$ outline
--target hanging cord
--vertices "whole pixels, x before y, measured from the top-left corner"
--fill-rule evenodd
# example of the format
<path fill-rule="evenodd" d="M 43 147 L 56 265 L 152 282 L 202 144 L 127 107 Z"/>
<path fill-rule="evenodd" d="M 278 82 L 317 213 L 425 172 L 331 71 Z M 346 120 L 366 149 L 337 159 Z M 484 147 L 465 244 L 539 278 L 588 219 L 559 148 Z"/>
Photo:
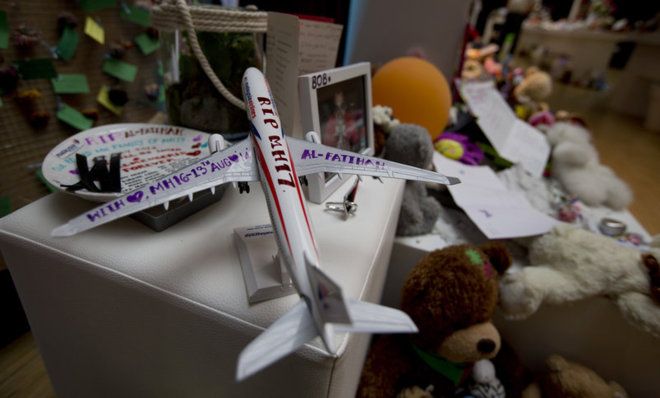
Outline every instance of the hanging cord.
<path fill-rule="evenodd" d="M 199 44 L 193 23 L 192 18 L 185 0 L 178 0 L 177 5 L 184 19 L 188 36 L 189 43 L 202 68 L 215 87 L 225 99 L 240 109 L 245 109 L 244 102 L 235 96 L 228 90 L 217 76 L 210 65 Z"/>
<path fill-rule="evenodd" d="M 200 45 L 196 33 L 196 26 L 200 31 L 219 32 L 252 33 L 256 34 L 265 32 L 267 28 L 267 14 L 263 12 L 229 10 L 216 7 L 189 7 L 184 0 L 174 0 L 177 4 L 169 4 L 165 3 L 155 7 L 153 14 L 154 25 L 157 29 L 167 31 L 176 30 L 183 24 L 188 35 L 188 42 L 201 67 L 219 93 L 230 103 L 241 109 L 245 109 L 245 103 L 229 91 L 213 70 Z M 255 46 L 259 46 L 259 41 L 255 39 Z M 257 48 L 257 54 L 261 55 L 260 49 Z"/>

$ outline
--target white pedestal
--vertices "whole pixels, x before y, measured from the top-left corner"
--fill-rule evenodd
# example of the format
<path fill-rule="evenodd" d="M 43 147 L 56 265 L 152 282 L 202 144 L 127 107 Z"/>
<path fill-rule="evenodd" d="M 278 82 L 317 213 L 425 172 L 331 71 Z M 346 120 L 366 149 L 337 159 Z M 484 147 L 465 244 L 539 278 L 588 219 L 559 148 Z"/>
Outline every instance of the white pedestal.
<path fill-rule="evenodd" d="M 298 301 L 298 296 L 289 296 L 250 306 L 232 235 L 235 227 L 269 223 L 263 192 L 257 184 L 252 184 L 249 196 L 229 188 L 222 200 L 163 232 L 156 233 L 132 219 L 123 219 L 70 238 L 51 239 L 51 229 L 94 205 L 64 194 L 50 195 L 0 220 L 0 247 L 11 272 L 56 392 L 61 397 L 119 396 L 124 397 L 235 397 L 352 396 L 356 389 L 369 340 L 369 335 L 345 335 L 337 338 L 338 357 L 327 357 L 318 338 L 285 359 L 242 383 L 235 383 L 236 360 L 241 349 Z M 365 179 L 357 199 L 362 206 L 356 215 L 344 222 L 318 205 L 310 205 L 310 217 L 317 235 L 322 268 L 342 287 L 347 297 L 374 302 L 378 300 L 385 278 L 403 190 L 403 182 Z M 346 185 L 331 197 L 336 201 L 343 196 Z"/>

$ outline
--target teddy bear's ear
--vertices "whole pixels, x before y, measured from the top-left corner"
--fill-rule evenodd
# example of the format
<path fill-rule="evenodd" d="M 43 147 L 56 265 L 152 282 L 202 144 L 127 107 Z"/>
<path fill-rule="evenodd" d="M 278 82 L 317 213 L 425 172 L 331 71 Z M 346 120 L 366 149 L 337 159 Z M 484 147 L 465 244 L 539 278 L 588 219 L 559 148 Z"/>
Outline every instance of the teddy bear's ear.
<path fill-rule="evenodd" d="M 510 267 L 512 260 L 509 252 L 505 246 L 501 243 L 494 242 L 490 242 L 481 246 L 480 249 L 489 257 L 490 261 L 493 266 L 498 272 L 501 275 Z"/>

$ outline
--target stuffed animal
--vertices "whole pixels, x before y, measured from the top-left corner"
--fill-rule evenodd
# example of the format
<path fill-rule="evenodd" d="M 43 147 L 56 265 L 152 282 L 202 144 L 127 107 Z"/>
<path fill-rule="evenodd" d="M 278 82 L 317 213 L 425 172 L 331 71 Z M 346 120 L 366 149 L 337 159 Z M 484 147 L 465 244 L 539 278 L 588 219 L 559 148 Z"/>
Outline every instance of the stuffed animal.
<path fill-rule="evenodd" d="M 393 116 L 393 112 L 392 108 L 386 106 L 376 105 L 372 109 L 373 126 L 374 134 L 375 153 L 378 157 L 382 154 L 387 138 L 391 130 L 401 122 Z"/>
<path fill-rule="evenodd" d="M 628 396 L 624 388 L 615 382 L 607 382 L 591 369 L 577 363 L 571 362 L 558 355 L 551 355 L 546 361 L 547 371 L 541 379 L 544 398 L 627 398 Z"/>
<path fill-rule="evenodd" d="M 484 67 L 481 62 L 473 59 L 466 59 L 463 65 L 461 74 L 461 78 L 466 81 L 473 80 L 478 80 L 486 78 L 486 73 Z"/>
<path fill-rule="evenodd" d="M 589 132 L 584 128 L 575 124 L 563 122 L 559 122 L 547 129 L 547 138 L 552 147 L 552 173 L 568 192 L 576 196 L 586 204 L 592 206 L 606 206 L 616 210 L 620 210 L 626 208 L 632 200 L 632 193 L 626 184 L 617 177 L 611 169 L 600 164 L 597 151 L 592 145 Z"/>
<path fill-rule="evenodd" d="M 401 308 L 408 314 L 418 327 L 420 333 L 413 335 L 385 335 L 376 337 L 366 360 L 357 394 L 358 397 L 437 397 L 469 395 L 476 397 L 504 397 L 503 387 L 495 376 L 493 367 L 487 360 L 498 353 L 500 346 L 500 334 L 490 321 L 498 300 L 498 278 L 510 265 L 511 259 L 507 250 L 500 244 L 488 244 L 479 248 L 467 245 L 453 246 L 431 252 L 417 264 L 409 274 L 402 290 Z"/>
<path fill-rule="evenodd" d="M 595 296 L 606 296 L 614 300 L 626 319 L 634 325 L 655 335 L 660 336 L 660 303 L 654 301 L 653 292 L 660 288 L 660 278 L 653 278 L 654 270 L 658 268 L 656 258 L 651 254 L 643 254 L 638 250 L 622 246 L 611 238 L 596 234 L 571 225 L 562 223 L 543 236 L 533 239 L 529 247 L 529 256 L 532 266 L 528 266 L 517 272 L 507 273 L 500 281 L 500 305 L 506 317 L 518 319 L 525 318 L 537 311 L 541 303 L 560 304 Z"/>
<path fill-rule="evenodd" d="M 425 183 L 416 181 L 407 181 L 405 188 L 402 207 L 396 231 L 397 236 L 411 236 L 429 233 L 432 229 L 441 211 L 441 206 L 434 198 L 428 195 Z M 411 124 L 398 124 L 393 127 L 385 144 L 384 157 L 389 160 L 421 168 L 428 169 L 432 166 L 433 146 L 430 136 L 424 127 Z"/>
<path fill-rule="evenodd" d="M 517 103 L 524 107 L 527 116 L 525 118 L 530 115 L 540 111 L 548 110 L 548 105 L 544 101 L 549 97 L 552 92 L 552 80 L 549 74 L 540 70 L 536 67 L 530 67 L 526 70 L 524 79 L 514 88 L 513 93 L 515 99 Z"/>

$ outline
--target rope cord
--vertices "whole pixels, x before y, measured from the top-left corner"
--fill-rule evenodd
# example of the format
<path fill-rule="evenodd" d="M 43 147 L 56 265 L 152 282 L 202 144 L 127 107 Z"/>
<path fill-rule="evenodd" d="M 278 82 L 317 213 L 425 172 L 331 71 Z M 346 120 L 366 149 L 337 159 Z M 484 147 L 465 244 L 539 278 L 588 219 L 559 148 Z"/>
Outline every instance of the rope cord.
<path fill-rule="evenodd" d="M 229 91 L 213 70 L 200 45 L 196 33 L 196 28 L 201 31 L 245 33 L 265 33 L 267 26 L 267 13 L 259 12 L 232 10 L 207 7 L 189 7 L 184 0 L 176 0 L 176 5 L 164 4 L 154 8 L 153 17 L 154 25 L 157 29 L 167 31 L 177 30 L 183 24 L 188 34 L 188 42 L 201 67 L 214 86 L 227 101 L 241 109 L 245 109 L 245 103 Z"/>

